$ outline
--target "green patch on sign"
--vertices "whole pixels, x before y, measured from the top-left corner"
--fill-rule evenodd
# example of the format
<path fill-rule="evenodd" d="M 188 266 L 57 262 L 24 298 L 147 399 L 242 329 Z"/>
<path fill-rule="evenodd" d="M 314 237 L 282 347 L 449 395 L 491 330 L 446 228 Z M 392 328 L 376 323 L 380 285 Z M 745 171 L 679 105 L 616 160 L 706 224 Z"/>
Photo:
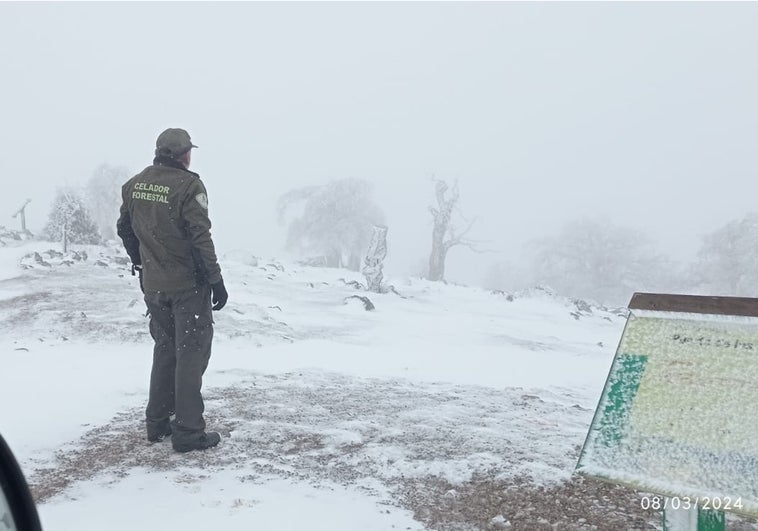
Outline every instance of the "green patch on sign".
<path fill-rule="evenodd" d="M 697 531 L 724 531 L 726 526 L 725 521 L 725 513 L 720 511 L 709 510 L 698 507 Z"/>
<path fill-rule="evenodd" d="M 631 406 L 638 391 L 647 362 L 647 356 L 633 355 L 619 355 L 607 386 L 608 391 L 602 413 L 599 419 L 598 434 L 598 442 L 604 446 L 609 447 L 618 445 L 621 441 L 631 410 Z"/>

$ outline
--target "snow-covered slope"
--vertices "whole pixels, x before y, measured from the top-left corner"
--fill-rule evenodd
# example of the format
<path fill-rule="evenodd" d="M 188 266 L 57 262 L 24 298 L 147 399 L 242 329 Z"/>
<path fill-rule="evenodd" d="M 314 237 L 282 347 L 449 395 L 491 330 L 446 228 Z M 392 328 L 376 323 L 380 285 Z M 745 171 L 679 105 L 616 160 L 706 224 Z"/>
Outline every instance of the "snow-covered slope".
<path fill-rule="evenodd" d="M 169 444 L 147 444 L 141 428 L 151 359 L 151 345 L 138 286 L 117 246 L 78 248 L 79 260 L 44 251 L 51 245 L 38 243 L 0 250 L 0 356 L 0 430 L 16 451 L 37 495 L 45 529 L 204 529 L 216 523 L 226 529 L 457 529 L 514 528 L 602 529 L 608 524 L 644 529 L 655 515 L 641 511 L 636 494 L 570 477 L 624 324 L 623 314 L 560 298 L 540 290 L 514 296 L 419 280 L 389 279 L 397 293 L 366 294 L 351 283 L 362 278 L 345 270 L 317 269 L 256 258 L 243 252 L 229 253 L 221 262 L 231 301 L 217 314 L 214 352 L 204 380 L 208 426 L 223 433 L 220 447 L 203 453 L 173 454 Z M 368 312 L 353 295 L 369 296 L 376 309 Z"/>

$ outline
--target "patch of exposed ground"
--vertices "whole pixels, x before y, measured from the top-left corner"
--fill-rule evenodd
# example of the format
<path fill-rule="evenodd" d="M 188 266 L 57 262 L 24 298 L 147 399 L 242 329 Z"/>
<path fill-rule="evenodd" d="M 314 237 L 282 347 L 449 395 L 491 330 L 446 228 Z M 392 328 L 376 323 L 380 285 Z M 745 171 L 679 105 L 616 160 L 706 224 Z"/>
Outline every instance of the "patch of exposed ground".
<path fill-rule="evenodd" d="M 554 485 L 535 485 L 527 479 L 502 480 L 494 473 L 476 474 L 470 481 L 455 484 L 433 477 L 420 481 L 408 482 L 396 493 L 404 506 L 414 511 L 414 517 L 436 531 L 492 530 L 529 531 L 553 530 L 568 531 L 644 531 L 662 528 L 662 512 L 650 509 L 642 510 L 642 496 L 652 496 L 578 475 Z M 727 514 L 727 530 L 732 531 L 755 531 L 758 527 L 758 521 Z"/>
<path fill-rule="evenodd" d="M 442 531 L 505 529 L 522 530 L 643 530 L 659 528 L 661 513 L 641 510 L 641 495 L 630 490 L 571 475 L 591 412 L 568 397 L 543 391 L 539 395 L 520 389 L 495 389 L 443 384 L 421 384 L 398 380 L 358 379 L 319 371 L 281 375 L 245 375 L 238 385 L 206 391 L 208 426 L 222 433 L 222 445 L 206 452 L 173 453 L 169 441 L 151 444 L 144 439 L 141 408 L 126 411 L 57 453 L 54 461 L 29 477 L 35 498 L 41 503 L 65 492 L 75 482 L 105 477 L 115 484 L 135 467 L 174 472 L 178 481 L 192 482 L 220 470 L 236 470 L 239 481 L 262 481 L 273 476 L 316 484 L 326 481 L 365 489 L 370 480 L 379 480 L 393 496 L 383 502 L 408 509 L 430 529 Z M 732 519 L 730 530 L 754 530 L 758 527 L 742 519 Z"/>
<path fill-rule="evenodd" d="M 457 484 L 435 478 L 407 484 L 400 491 L 404 505 L 413 508 L 415 518 L 425 523 L 429 528 L 442 531 L 505 529 L 531 531 L 560 529 L 568 531 L 591 530 L 645 530 L 656 529 L 656 522 L 660 522 L 660 512 L 642 510 L 639 496 L 633 491 L 578 476 L 551 486 L 537 486 L 524 477 L 507 480 L 498 479 L 495 473 L 478 474 L 469 481 Z"/>

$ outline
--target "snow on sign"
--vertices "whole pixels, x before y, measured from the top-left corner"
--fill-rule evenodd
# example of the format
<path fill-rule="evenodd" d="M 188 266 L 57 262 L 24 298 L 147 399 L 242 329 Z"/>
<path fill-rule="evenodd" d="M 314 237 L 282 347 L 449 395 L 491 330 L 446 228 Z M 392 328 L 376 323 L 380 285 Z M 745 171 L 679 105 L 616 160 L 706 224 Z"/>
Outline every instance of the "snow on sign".
<path fill-rule="evenodd" d="M 579 473 L 668 497 L 670 503 L 682 506 L 698 504 L 701 509 L 732 512 L 758 517 L 758 299 L 673 295 L 635 294 L 629 305 L 630 314 L 577 466 Z"/>

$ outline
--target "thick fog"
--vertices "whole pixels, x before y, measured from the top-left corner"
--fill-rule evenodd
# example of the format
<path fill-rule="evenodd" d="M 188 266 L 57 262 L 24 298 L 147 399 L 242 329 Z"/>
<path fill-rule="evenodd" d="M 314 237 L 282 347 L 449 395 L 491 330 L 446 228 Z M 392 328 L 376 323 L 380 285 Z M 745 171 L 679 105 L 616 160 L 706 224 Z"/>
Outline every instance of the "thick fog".
<path fill-rule="evenodd" d="M 285 256 L 286 227 L 277 224 L 277 199 L 291 189 L 350 177 L 369 181 L 388 228 L 388 274 L 421 274 L 430 251 L 435 178 L 459 183 L 459 227 L 476 218 L 469 234 L 486 253 L 455 246 L 446 263 L 448 280 L 509 289 L 508 279 L 493 283 L 497 270 L 516 278 L 530 268 L 525 260 L 534 239 L 561 241 L 568 225 L 587 217 L 634 232 L 666 260 L 648 262 L 648 268 L 689 267 L 705 236 L 756 209 L 756 147 L 758 143 L 758 3 L 132 3 L 0 3 L 0 176 L 0 225 L 16 227 L 12 214 L 28 197 L 28 228 L 40 232 L 58 186 L 86 184 L 100 164 L 125 167 L 131 175 L 151 163 L 156 136 L 167 127 L 187 128 L 196 144 L 191 169 L 200 173 L 208 189 L 214 238 L 221 254 L 239 248 L 263 256 Z M 610 247 L 609 257 L 618 258 L 618 247 Z"/>

